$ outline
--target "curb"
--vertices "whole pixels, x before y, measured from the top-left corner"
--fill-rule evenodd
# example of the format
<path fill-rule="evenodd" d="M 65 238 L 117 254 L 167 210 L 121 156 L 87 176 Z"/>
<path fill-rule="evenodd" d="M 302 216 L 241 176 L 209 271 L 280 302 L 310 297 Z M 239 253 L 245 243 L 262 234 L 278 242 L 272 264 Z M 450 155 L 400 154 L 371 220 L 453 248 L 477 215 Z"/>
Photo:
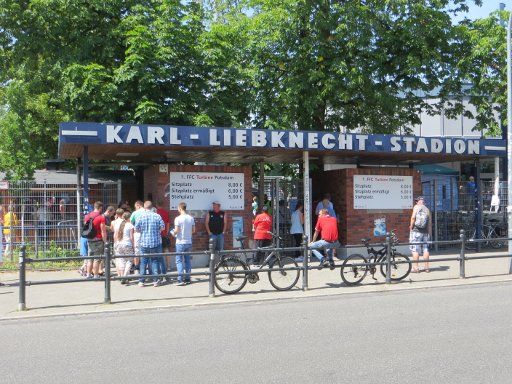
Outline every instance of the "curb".
<path fill-rule="evenodd" d="M 403 286 L 399 285 L 395 285 L 389 290 L 390 286 L 383 284 L 382 289 L 366 291 L 348 292 L 335 292 L 311 294 L 312 291 L 308 290 L 307 295 L 294 297 L 251 298 L 243 300 L 225 301 L 218 302 L 208 301 L 186 304 L 175 304 L 161 305 L 139 308 L 117 308 L 111 309 L 107 308 L 98 310 L 83 312 L 75 312 L 71 313 L 67 312 L 47 314 L 24 315 L 20 316 L 0 317 L 0 322 L 11 322 L 15 321 L 41 319 L 57 317 L 68 317 L 107 314 L 152 311 L 157 311 L 167 309 L 175 309 L 239 304 L 246 303 L 252 304 L 255 303 L 285 301 L 293 301 L 316 298 L 351 295 L 382 294 L 404 291 L 425 290 L 429 290 L 441 288 L 455 288 L 487 284 L 498 284 L 512 282 L 512 275 L 507 275 L 497 279 L 481 281 L 455 280 L 459 283 L 452 283 L 444 282 L 441 284 L 433 286 L 412 286 L 409 284 Z"/>

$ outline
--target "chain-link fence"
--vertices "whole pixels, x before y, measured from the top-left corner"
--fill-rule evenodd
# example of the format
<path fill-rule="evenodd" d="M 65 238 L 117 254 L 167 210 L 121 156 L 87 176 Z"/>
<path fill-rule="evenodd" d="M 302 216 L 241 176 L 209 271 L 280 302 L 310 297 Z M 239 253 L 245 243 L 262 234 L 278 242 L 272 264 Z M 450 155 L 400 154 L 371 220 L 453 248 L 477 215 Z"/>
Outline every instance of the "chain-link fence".
<path fill-rule="evenodd" d="M 25 242 L 28 252 L 35 257 L 52 254 L 60 250 L 78 250 L 78 243 L 81 223 L 83 219 L 83 190 L 72 184 L 51 184 L 45 183 L 39 184 L 34 181 L 19 181 L 15 182 L 3 182 L 0 191 L 0 222 L 2 226 L 0 244 L 0 250 L 5 260 L 13 260 L 19 246 Z M 117 206 L 119 193 L 119 183 L 113 182 L 105 182 L 97 184 L 91 184 L 89 190 L 89 202 L 100 200 L 106 204 Z"/>

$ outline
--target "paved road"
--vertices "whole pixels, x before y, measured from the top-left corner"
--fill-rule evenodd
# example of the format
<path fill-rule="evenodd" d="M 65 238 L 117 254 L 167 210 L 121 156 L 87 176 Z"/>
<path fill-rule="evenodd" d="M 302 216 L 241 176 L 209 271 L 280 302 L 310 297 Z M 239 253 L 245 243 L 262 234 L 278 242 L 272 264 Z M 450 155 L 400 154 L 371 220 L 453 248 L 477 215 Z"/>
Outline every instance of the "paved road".
<path fill-rule="evenodd" d="M 126 313 L 74 316 L 0 322 L 0 337 L 2 348 L 0 368 L 3 383 L 146 383 L 343 383 L 512 383 L 512 283 L 495 284 L 396 292 L 357 294 L 353 295 L 175 309 L 165 309 Z"/>

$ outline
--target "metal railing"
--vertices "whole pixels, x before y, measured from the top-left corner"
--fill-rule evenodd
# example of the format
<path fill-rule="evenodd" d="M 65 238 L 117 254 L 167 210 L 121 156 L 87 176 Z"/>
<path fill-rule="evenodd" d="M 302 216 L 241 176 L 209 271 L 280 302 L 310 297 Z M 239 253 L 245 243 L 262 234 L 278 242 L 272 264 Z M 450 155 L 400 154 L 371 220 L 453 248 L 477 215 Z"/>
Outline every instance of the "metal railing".
<path fill-rule="evenodd" d="M 39 281 L 26 281 L 26 265 L 32 263 L 63 261 L 84 261 L 83 257 L 38 258 L 34 259 L 26 257 L 26 245 L 21 246 L 19 257 L 19 281 L 9 284 L 9 286 L 19 286 L 19 294 L 18 311 L 26 310 L 26 286 L 73 283 L 80 282 L 91 282 L 104 281 L 104 303 L 108 304 L 112 303 L 111 294 L 111 282 L 118 280 L 138 280 L 142 278 L 170 278 L 179 276 L 177 272 L 170 272 L 162 274 L 141 274 L 125 276 L 111 276 L 111 261 L 117 258 L 136 257 L 144 257 L 141 255 L 113 255 L 110 243 L 105 243 L 103 256 L 93 258 L 103 260 L 105 267 L 104 277 L 93 279 L 87 279 L 81 278 Z M 189 272 L 186 276 L 208 276 L 208 294 L 211 298 L 216 296 L 215 283 L 217 276 L 234 272 L 217 271 L 215 260 L 221 260 L 221 256 L 252 254 L 257 251 L 271 252 L 275 251 L 283 253 L 300 251 L 303 256 L 302 265 L 297 267 L 291 266 L 276 268 L 261 268 L 257 272 L 288 271 L 299 270 L 302 274 L 302 290 L 307 291 L 309 287 L 308 274 L 310 270 L 322 269 L 322 266 L 309 266 L 310 249 L 307 236 L 303 236 L 302 247 L 292 247 L 245 249 L 218 251 L 214 250 L 214 242 L 210 241 L 208 251 L 185 252 L 189 255 L 207 255 L 209 259 L 208 271 Z M 445 244 L 460 245 L 460 252 L 458 256 L 448 257 L 430 258 L 428 263 L 455 261 L 459 262 L 459 278 L 466 278 L 466 261 L 499 258 L 511 258 L 512 255 L 507 252 L 503 254 L 467 256 L 466 251 L 467 242 L 477 243 L 487 241 L 487 239 L 466 239 L 465 230 L 460 230 L 460 240 L 442 241 L 431 241 L 420 243 L 400 243 L 400 245 L 422 245 Z M 393 242 L 392 236 L 388 233 L 384 243 L 368 244 L 372 246 L 386 246 L 387 252 L 384 261 L 354 264 L 350 266 L 363 266 L 367 267 L 379 265 L 386 265 L 386 273 L 385 280 L 387 285 L 392 282 L 391 275 L 392 263 L 397 264 L 412 263 L 416 261 L 392 261 L 392 250 L 397 244 Z M 179 252 L 169 253 L 150 254 L 145 257 L 175 256 L 185 254 Z M 256 272 L 250 268 L 246 270 L 236 270 L 237 275 L 243 274 L 248 275 Z M 340 248 L 350 249 L 361 248 L 361 245 L 348 245 Z M 334 268 L 341 268 L 344 264 L 337 264 Z M 510 239 L 504 238 L 498 240 L 505 242 Z"/>

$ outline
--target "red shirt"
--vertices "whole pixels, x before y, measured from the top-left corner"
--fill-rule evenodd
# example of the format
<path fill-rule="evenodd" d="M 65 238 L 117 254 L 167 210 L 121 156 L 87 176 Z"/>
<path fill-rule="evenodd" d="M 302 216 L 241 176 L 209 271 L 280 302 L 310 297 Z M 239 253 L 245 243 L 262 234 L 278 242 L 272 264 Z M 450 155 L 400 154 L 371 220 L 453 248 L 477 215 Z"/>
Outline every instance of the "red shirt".
<path fill-rule="evenodd" d="M 90 218 L 94 217 L 94 220 L 92 221 L 92 225 L 94 229 L 96 232 L 96 236 L 94 236 L 95 241 L 96 240 L 103 240 L 103 238 L 101 235 L 101 223 L 105 224 L 106 226 L 105 216 L 99 213 L 99 212 L 94 211 L 85 215 L 84 223 L 88 222 Z"/>
<path fill-rule="evenodd" d="M 338 240 L 338 224 L 336 218 L 328 215 L 319 217 L 316 225 L 315 230 L 321 232 L 321 238 L 326 241 L 330 242 L 334 242 Z"/>
<path fill-rule="evenodd" d="M 254 239 L 257 240 L 272 239 L 272 235 L 268 232 L 272 230 L 272 218 L 269 214 L 265 213 L 261 213 L 256 216 L 254 220 L 254 229 L 255 227 Z"/>
<path fill-rule="evenodd" d="M 163 236 L 167 236 L 167 232 L 168 226 L 170 223 L 170 216 L 168 211 L 162 208 L 157 208 L 156 214 L 157 213 L 161 217 L 164 223 L 165 227 L 161 232 L 162 237 Z"/>

